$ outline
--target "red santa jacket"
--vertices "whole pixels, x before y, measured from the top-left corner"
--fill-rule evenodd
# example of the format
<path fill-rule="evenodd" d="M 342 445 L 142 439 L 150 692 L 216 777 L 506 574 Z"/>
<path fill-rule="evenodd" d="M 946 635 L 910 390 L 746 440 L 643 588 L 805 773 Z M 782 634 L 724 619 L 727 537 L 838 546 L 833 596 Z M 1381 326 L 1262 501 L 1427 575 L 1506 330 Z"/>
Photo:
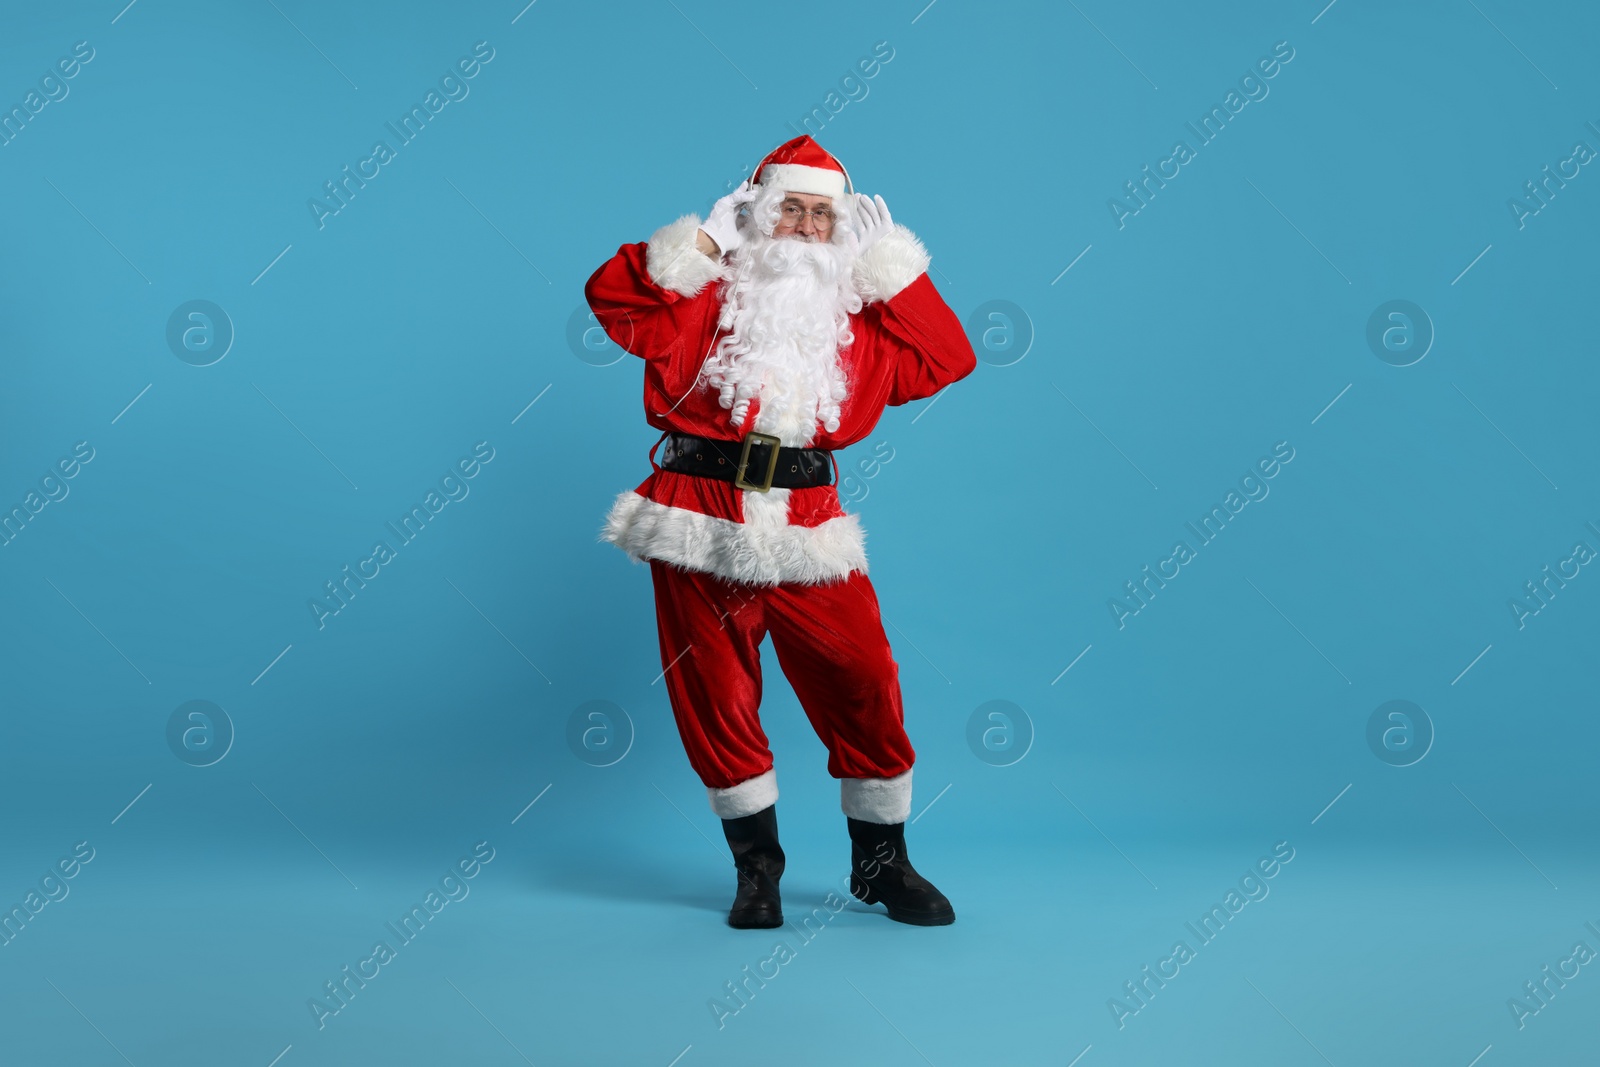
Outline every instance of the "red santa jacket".
<path fill-rule="evenodd" d="M 657 465 L 651 450 L 652 473 L 636 488 L 619 494 L 599 535 L 638 561 L 652 558 L 754 584 L 827 582 L 867 568 L 860 517 L 843 511 L 835 485 L 760 491 L 738 489 L 730 482 L 666 470 Z M 628 352 L 645 359 L 644 404 L 648 425 L 714 439 L 736 439 L 754 424 L 761 400 L 753 399 L 744 423 L 736 429 L 709 384 L 692 388 L 719 332 L 721 265 L 694 248 L 700 218 L 690 214 L 657 231 L 649 241 L 625 245 L 592 275 L 584 289 L 587 301 L 609 337 Z M 957 317 L 939 295 L 927 273 L 929 255 L 908 228 L 898 225 L 855 262 L 855 279 L 865 305 L 849 322 L 855 340 L 839 357 L 849 387 L 834 433 L 818 424 L 811 448 L 842 449 L 870 435 L 885 407 L 929 397 L 975 370 L 976 358 Z"/>

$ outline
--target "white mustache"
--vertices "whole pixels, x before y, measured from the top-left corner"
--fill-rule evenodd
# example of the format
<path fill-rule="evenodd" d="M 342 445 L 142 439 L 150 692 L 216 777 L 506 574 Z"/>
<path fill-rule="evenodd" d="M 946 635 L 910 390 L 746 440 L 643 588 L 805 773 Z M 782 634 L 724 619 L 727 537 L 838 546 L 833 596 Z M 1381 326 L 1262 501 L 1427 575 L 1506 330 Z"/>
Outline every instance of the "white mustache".
<path fill-rule="evenodd" d="M 821 281 L 830 282 L 836 278 L 844 265 L 845 252 L 842 247 L 818 241 L 758 236 L 748 243 L 757 271 L 770 277 L 808 273 L 815 275 Z"/>

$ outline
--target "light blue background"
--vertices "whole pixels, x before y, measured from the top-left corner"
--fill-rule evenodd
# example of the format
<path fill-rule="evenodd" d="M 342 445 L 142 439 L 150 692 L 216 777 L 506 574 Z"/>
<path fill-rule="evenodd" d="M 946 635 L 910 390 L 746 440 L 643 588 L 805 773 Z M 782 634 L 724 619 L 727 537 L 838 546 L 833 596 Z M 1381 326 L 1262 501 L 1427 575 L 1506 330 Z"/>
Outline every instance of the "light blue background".
<path fill-rule="evenodd" d="M 1507 202 L 1581 141 L 1600 149 L 1595 13 L 1575 2 L 1526 11 L 1503 0 L 1303 3 L 733 5 L 704 2 L 379 4 L 112 2 L 17 9 L 0 44 L 0 101 L 10 108 L 79 40 L 95 55 L 0 153 L 6 212 L 1 503 L 10 510 L 81 440 L 95 456 L 0 553 L 5 655 L 2 904 L 15 904 L 80 840 L 96 855 L 0 954 L 7 1063 L 278 1064 L 1176 1063 L 1501 1064 L 1572 1062 L 1591 1042 L 1600 984 L 1586 966 L 1520 1029 L 1506 1003 L 1600 924 L 1593 770 L 1597 583 L 1587 566 L 1520 628 L 1508 602 L 1581 541 L 1600 549 L 1592 294 L 1600 180 L 1587 165 L 1520 228 Z M 708 1002 L 771 954 L 773 936 L 722 925 L 734 882 L 718 826 L 683 755 L 662 687 L 648 572 L 595 538 L 612 497 L 648 474 L 639 361 L 571 343 L 585 278 L 619 246 L 713 203 L 882 41 L 894 55 L 816 134 L 932 251 L 935 283 L 980 344 L 979 370 L 934 400 L 894 410 L 840 465 L 892 448 L 893 460 L 852 485 L 919 755 L 910 854 L 955 902 L 955 926 L 915 930 L 851 901 L 720 1029 Z M 840 887 L 849 857 L 836 783 L 769 649 L 765 722 L 779 760 L 787 912 L 798 920 Z M 322 1030 L 307 1004 L 480 840 L 496 858 Z M 1122 1028 L 1107 1005 L 1280 840 L 1296 858 Z M 483 440 L 495 459 L 321 630 L 307 604 Z M 1119 229 L 1108 204 L 1282 40 L 1295 54 L 1215 140 Z M 1122 629 L 1107 605 L 1282 440 L 1295 458 Z M 320 230 L 307 205 L 481 40 L 495 57 Z M 236 734 L 221 762 L 193 768 L 167 746 L 168 717 L 190 699 L 222 706 Z M 167 320 L 191 299 L 219 304 L 237 333 L 225 359 L 197 368 L 168 348 Z M 1397 768 L 1367 746 L 1368 717 L 1397 698 L 1424 708 L 1437 736 L 1421 762 Z M 1423 360 L 1398 368 L 1367 345 L 1368 317 L 1396 298 L 1420 305 L 1437 335 Z M 574 709 L 600 699 L 626 711 L 632 747 L 611 767 L 588 766 L 566 742 Z M 967 746 L 968 719 L 990 700 L 1014 702 L 1027 754 L 997 768 Z M 1022 310 L 1004 322 L 977 314 L 991 300 Z"/>

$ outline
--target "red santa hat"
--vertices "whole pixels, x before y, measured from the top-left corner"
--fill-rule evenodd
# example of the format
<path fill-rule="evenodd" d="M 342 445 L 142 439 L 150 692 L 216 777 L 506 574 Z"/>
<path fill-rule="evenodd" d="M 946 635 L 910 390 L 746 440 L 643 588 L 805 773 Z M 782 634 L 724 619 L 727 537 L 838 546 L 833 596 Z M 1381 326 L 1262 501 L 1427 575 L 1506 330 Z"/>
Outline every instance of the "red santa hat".
<path fill-rule="evenodd" d="M 804 134 L 783 144 L 771 152 L 756 169 L 751 184 L 769 187 L 780 187 L 785 191 L 840 198 L 853 189 L 843 165 L 809 136 Z"/>

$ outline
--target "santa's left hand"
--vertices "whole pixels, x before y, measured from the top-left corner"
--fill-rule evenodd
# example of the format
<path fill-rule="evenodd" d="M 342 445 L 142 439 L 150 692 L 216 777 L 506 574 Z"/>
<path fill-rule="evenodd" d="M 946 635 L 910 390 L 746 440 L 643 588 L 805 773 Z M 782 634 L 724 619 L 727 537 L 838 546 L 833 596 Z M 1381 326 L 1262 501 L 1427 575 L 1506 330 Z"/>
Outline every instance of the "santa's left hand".
<path fill-rule="evenodd" d="M 868 197 L 864 194 L 855 194 L 857 242 L 857 255 L 862 254 L 894 228 L 894 224 L 884 200 L 881 196 Z"/>

